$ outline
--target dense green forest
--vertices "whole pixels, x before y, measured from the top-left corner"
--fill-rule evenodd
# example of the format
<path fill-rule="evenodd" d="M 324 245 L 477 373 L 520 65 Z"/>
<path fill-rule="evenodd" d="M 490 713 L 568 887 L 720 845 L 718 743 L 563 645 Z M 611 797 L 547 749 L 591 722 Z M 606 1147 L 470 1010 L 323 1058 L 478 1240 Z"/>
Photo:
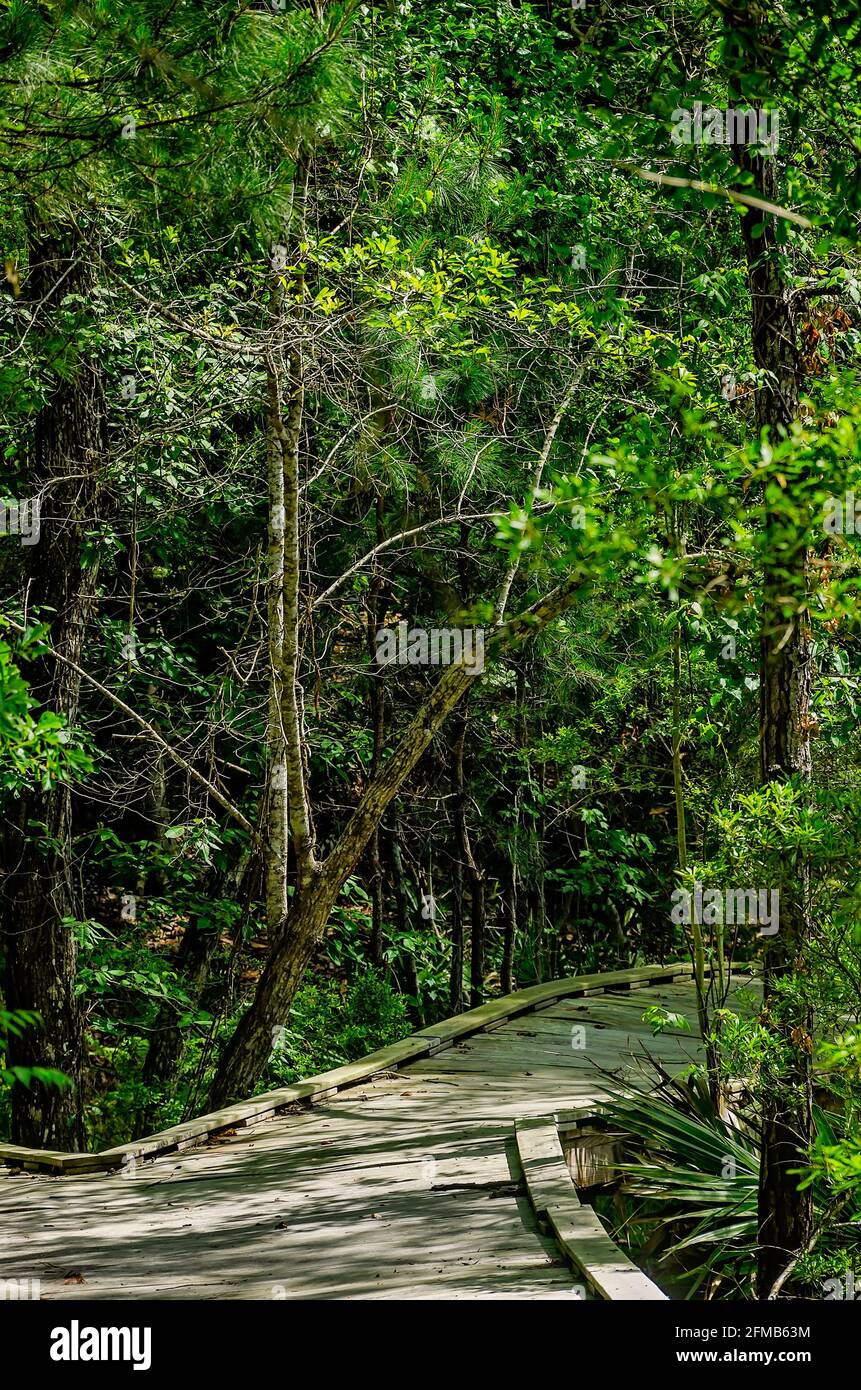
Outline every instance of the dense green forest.
<path fill-rule="evenodd" d="M 849 0 L 622 2 L 227 0 L 0 0 L 3 275 L 0 299 L 0 1141 L 58 1151 L 100 1150 L 354 1059 L 497 996 L 556 978 L 686 959 L 693 963 L 704 1057 L 671 1095 L 678 1123 L 621 1090 L 615 1101 L 653 1163 L 631 1166 L 605 1216 L 637 1260 L 660 1212 L 689 1297 L 814 1297 L 861 1265 L 861 746 L 858 739 L 861 614 L 861 257 L 860 15 Z M 726 1006 L 733 961 L 756 971 L 746 1008 Z M 679 1021 L 653 1010 L 656 1037 Z"/>

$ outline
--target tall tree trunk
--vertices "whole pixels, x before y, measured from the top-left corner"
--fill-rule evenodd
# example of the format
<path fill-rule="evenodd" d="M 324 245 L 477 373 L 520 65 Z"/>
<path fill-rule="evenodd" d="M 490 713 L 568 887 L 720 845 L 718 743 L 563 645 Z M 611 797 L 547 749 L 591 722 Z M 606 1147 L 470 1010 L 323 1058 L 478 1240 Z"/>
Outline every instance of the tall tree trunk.
<path fill-rule="evenodd" d="M 537 982 L 541 983 L 547 978 L 552 978 L 552 962 L 545 948 L 546 911 L 543 874 L 539 857 L 536 880 L 531 886 L 529 895 L 530 903 L 530 915 L 532 924 L 534 944 L 534 957 L 537 969 Z"/>
<path fill-rule="evenodd" d="M 451 907 L 449 989 L 449 1014 L 455 1015 L 464 1009 L 464 975 L 465 953 L 464 910 L 464 877 L 459 845 L 455 843 L 450 872 L 451 894 Z"/>
<path fill-rule="evenodd" d="M 465 758 L 465 743 L 468 726 L 467 703 L 463 702 L 453 722 L 453 735 L 451 749 L 451 777 L 455 838 L 455 856 L 458 867 L 457 877 L 461 893 L 461 906 L 457 924 L 462 941 L 464 914 L 462 905 L 465 882 L 469 887 L 470 913 L 470 1007 L 476 1007 L 482 1003 L 484 991 L 485 941 L 485 895 L 484 875 L 477 864 L 473 853 L 467 815 L 467 796 L 464 764 Z M 451 994 L 455 993 L 454 959 L 452 963 Z"/>
<path fill-rule="evenodd" d="M 388 841 L 392 867 L 392 876 L 396 921 L 402 939 L 409 933 L 409 896 L 407 890 L 406 877 L 398 831 L 389 833 Z M 424 1016 L 414 954 L 410 947 L 404 945 L 400 957 L 400 966 L 405 992 L 417 1002 L 409 1007 L 410 1017 L 418 1028 L 424 1027 Z"/>
<path fill-rule="evenodd" d="M 500 885 L 500 913 L 503 924 L 503 947 L 501 973 L 501 987 L 503 995 L 512 992 L 514 985 L 514 965 L 517 937 L 517 884 L 516 869 L 513 861 L 507 860 L 508 871 L 507 880 Z"/>
<path fill-rule="evenodd" d="M 808 1049 L 812 1023 L 806 1007 L 794 1006 L 778 994 L 779 981 L 799 968 L 811 927 L 808 911 L 808 870 L 801 866 L 792 892 L 782 892 L 778 935 L 766 940 L 764 968 L 764 1016 L 777 1032 L 786 1061 L 782 1074 L 763 1078 L 762 1151 L 758 1204 L 759 1217 L 757 1295 L 765 1298 L 791 1257 L 808 1244 L 813 1228 L 813 1190 L 798 1191 L 798 1179 L 791 1170 L 802 1166 L 813 1137 L 811 1060 Z M 811 772 L 808 717 L 812 674 L 809 629 L 805 599 L 807 588 L 807 551 L 804 537 L 788 543 L 785 517 L 770 513 L 766 518 L 765 568 L 760 633 L 760 771 L 763 782 L 808 779 Z M 792 300 L 785 280 L 775 218 L 751 209 L 741 220 L 752 305 L 752 341 L 754 361 L 763 374 L 756 396 L 756 419 L 760 431 L 766 430 L 773 446 L 786 436 L 797 414 L 801 373 Z M 775 158 L 753 154 L 748 146 L 735 146 L 734 154 L 739 167 L 753 176 L 753 191 L 766 201 L 780 202 Z M 752 22 L 749 10 L 732 9 L 729 22 L 741 31 Z"/>
<path fill-rule="evenodd" d="M 469 868 L 469 875 L 471 890 L 470 941 L 470 1006 L 475 1009 L 483 1003 L 484 998 L 486 930 L 486 907 L 485 876 L 473 858 Z"/>
<path fill-rule="evenodd" d="M 28 554 L 25 602 L 29 618 L 41 608 L 54 652 L 79 663 L 96 587 L 98 554 L 85 555 L 85 536 L 95 523 L 100 471 L 107 451 L 103 379 L 98 363 L 76 350 L 82 327 L 80 311 L 60 307 L 67 295 L 91 298 L 95 280 L 85 243 L 71 228 L 48 231 L 34 222 L 30 226 L 29 285 L 37 327 L 65 364 L 35 422 L 32 475 L 42 502 L 41 538 Z M 37 1011 L 43 1021 L 40 1027 L 9 1038 L 9 1063 L 57 1069 L 70 1079 L 71 1086 L 19 1085 L 12 1090 L 12 1135 L 16 1143 L 65 1149 L 83 1147 L 83 1017 L 75 990 L 76 940 L 63 919 L 83 916 L 72 865 L 72 799 L 69 785 L 60 784 L 45 792 L 27 793 L 20 798 L 16 825 L 9 828 L 5 859 L 12 867 L 7 879 L 4 921 L 7 1008 Z M 41 707 L 61 715 L 71 729 L 77 721 L 81 677 L 65 663 L 46 656 L 27 671 L 33 695 Z M 34 834 L 33 822 L 44 829 Z"/>
<path fill-rule="evenodd" d="M 464 781 L 463 760 L 465 722 L 461 719 L 453 723 L 449 757 L 450 785 L 452 797 L 452 811 L 451 910 L 451 951 L 449 981 L 449 1010 L 453 1016 L 463 1010 L 464 998 L 465 931 L 465 883 L 462 823 L 463 817 Z"/>
<path fill-rule="evenodd" d="M 504 994 L 513 990 L 515 954 L 518 938 L 518 927 L 524 927 L 525 887 L 521 874 L 521 861 L 523 838 L 523 815 L 522 808 L 523 790 L 522 779 L 518 772 L 513 778 L 514 784 L 510 842 L 507 849 L 506 858 L 509 870 L 507 899 L 503 885 L 502 896 L 507 902 L 507 907 L 502 966 L 502 987 Z M 515 672 L 515 714 L 514 725 L 518 754 L 526 748 L 528 736 L 526 699 L 526 664 L 523 659 L 512 662 Z M 525 936 L 521 929 L 521 942 Z"/>
<path fill-rule="evenodd" d="M 765 1084 L 759 1200 L 758 1291 L 766 1294 L 792 1254 L 807 1246 L 813 1227 L 813 1190 L 800 1191 L 791 1170 L 802 1165 L 813 1137 L 811 1056 L 807 1048 L 812 1026 L 808 1010 L 794 1008 L 778 995 L 779 980 L 800 967 L 811 927 L 808 911 L 808 867 L 800 865 L 793 888 L 782 892 L 778 935 L 766 941 L 764 969 L 764 1009 L 782 1041 L 789 1062 L 788 1073 Z M 760 771 L 763 781 L 810 778 L 809 712 L 812 672 L 809 629 L 804 603 L 806 554 L 802 543 L 793 557 L 783 555 L 785 524 L 780 518 L 768 519 L 766 554 L 771 558 L 764 580 L 760 644 Z M 766 235 L 753 236 L 749 226 L 761 217 L 744 218 L 754 304 L 753 338 L 755 362 L 771 374 L 758 393 L 758 422 L 771 428 L 772 435 L 789 424 L 798 407 L 794 357 L 795 331 L 777 266 L 775 247 L 762 247 Z M 775 198 L 774 178 L 765 172 L 771 161 L 759 161 L 764 171 L 758 186 L 764 198 Z M 788 595 L 794 610 L 787 612 Z"/>

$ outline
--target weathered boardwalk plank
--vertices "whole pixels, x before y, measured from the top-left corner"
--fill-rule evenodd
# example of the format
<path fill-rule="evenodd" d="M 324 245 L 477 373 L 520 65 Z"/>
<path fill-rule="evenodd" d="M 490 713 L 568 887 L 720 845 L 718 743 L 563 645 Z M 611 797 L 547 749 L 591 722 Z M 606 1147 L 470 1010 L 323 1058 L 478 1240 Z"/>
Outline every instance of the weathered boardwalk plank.
<path fill-rule="evenodd" d="M 187 1152 L 167 1153 L 133 1167 L 128 1177 L 116 1173 L 61 1177 L 13 1173 L 0 1184 L 0 1278 L 39 1278 L 47 1299 L 577 1299 L 578 1279 L 551 1235 L 542 1233 L 529 1202 L 515 1142 L 515 1121 L 601 1100 L 602 1072 L 630 1067 L 643 1043 L 668 1066 L 683 1065 L 695 1046 L 695 1010 L 691 984 L 657 983 L 631 995 L 595 995 L 558 1001 L 537 1012 L 519 1013 L 487 1032 L 452 1040 L 446 1049 L 339 1093 L 300 1113 L 278 1115 Z M 692 1019 L 694 1034 L 653 1038 L 638 1020 L 649 1003 L 664 1004 Z M 585 1047 L 571 1048 L 571 1026 L 585 1025 Z"/>

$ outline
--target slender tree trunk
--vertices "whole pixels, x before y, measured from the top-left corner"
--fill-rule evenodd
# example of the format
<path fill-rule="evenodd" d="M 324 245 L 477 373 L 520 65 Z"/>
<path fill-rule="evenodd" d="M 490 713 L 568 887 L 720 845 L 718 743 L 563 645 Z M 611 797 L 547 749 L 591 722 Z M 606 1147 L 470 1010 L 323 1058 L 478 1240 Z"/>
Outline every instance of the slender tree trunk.
<path fill-rule="evenodd" d="M 536 962 L 538 979 L 539 983 L 552 976 L 552 963 L 548 960 L 544 945 L 544 931 L 546 918 L 544 886 L 539 867 L 537 880 L 531 887 L 529 896 L 530 902 L 530 915 L 533 929 L 534 949 L 534 958 Z"/>
<path fill-rule="evenodd" d="M 517 937 L 517 895 L 516 872 L 513 862 L 508 861 L 508 882 L 502 884 L 500 896 L 501 910 L 504 926 L 501 974 L 501 988 L 503 994 L 511 993 L 514 987 L 514 965 Z"/>
<path fill-rule="evenodd" d="M 462 1011 L 464 1003 L 464 975 L 465 953 L 464 910 L 464 885 L 463 870 L 459 845 L 455 843 L 452 858 L 450 879 L 451 887 L 451 918 L 450 939 L 451 949 L 449 979 L 449 1014 L 454 1015 Z"/>
<path fill-rule="evenodd" d="M 451 777 L 455 839 L 455 852 L 462 905 L 464 881 L 468 882 L 470 907 L 470 1007 L 477 1007 L 483 1002 L 485 963 L 485 890 L 484 875 L 476 862 L 473 852 L 467 814 L 467 796 L 464 763 L 466 734 L 469 728 L 467 706 L 465 701 L 458 711 L 453 724 L 453 736 L 451 750 Z M 459 933 L 462 938 L 465 913 L 461 904 L 458 922 Z M 455 990 L 454 960 L 452 966 L 452 996 Z"/>
<path fill-rule="evenodd" d="M 677 610 L 672 642 L 672 669 L 673 673 L 672 700 L 673 735 L 672 740 L 672 770 L 676 816 L 677 861 L 680 875 L 684 875 L 687 869 L 687 843 L 682 754 L 681 667 L 682 645 L 682 613 Z M 692 913 L 691 938 L 699 1030 L 706 1057 L 709 1090 L 713 1103 L 720 1109 L 721 1102 L 719 1057 L 712 1036 L 712 1026 L 709 1006 L 710 984 L 706 980 L 706 953 L 702 925 Z M 684 555 L 684 541 L 674 519 L 672 540 L 677 555 Z"/>
<path fill-rule="evenodd" d="M 465 720 L 461 717 L 453 722 L 450 749 L 450 785 L 452 797 L 452 826 L 453 834 L 451 880 L 451 951 L 449 993 L 449 1005 L 452 1016 L 463 1009 L 465 949 L 465 910 L 464 799 L 465 795 L 463 759 L 464 755 Z"/>
<path fill-rule="evenodd" d="M 515 787 L 513 806 L 513 834 L 511 850 L 511 919 L 510 930 L 513 941 L 520 940 L 522 958 L 531 960 L 533 975 L 537 978 L 539 966 L 529 945 L 530 915 L 530 884 L 532 873 L 531 856 L 528 849 L 529 832 L 524 820 L 522 778 L 518 771 L 514 777 Z M 518 751 L 521 757 L 528 744 L 527 683 L 527 658 L 517 659 L 512 663 L 515 671 L 515 733 Z"/>
<path fill-rule="evenodd" d="M 100 469 L 107 453 L 103 377 L 95 360 L 74 355 L 81 326 L 80 313 L 60 308 L 61 300 L 74 293 L 89 301 L 95 284 L 86 246 L 74 231 L 49 232 L 33 224 L 30 233 L 30 272 L 28 288 L 39 328 L 65 359 L 65 371 L 54 379 L 53 389 L 35 424 L 32 477 L 41 497 L 41 537 L 28 553 L 25 602 L 29 618 L 41 608 L 53 650 L 72 661 L 79 662 L 96 586 L 98 552 L 86 557 L 85 538 L 96 522 Z M 19 801 L 16 825 L 7 832 L 6 861 L 10 866 L 4 904 L 7 1008 L 37 1011 L 44 1022 L 9 1040 L 9 1064 L 57 1069 L 70 1079 L 71 1086 L 18 1085 L 12 1090 L 12 1135 L 16 1143 L 62 1149 L 83 1147 L 83 1018 L 75 988 L 76 948 L 74 935 L 62 919 L 83 916 L 72 865 L 73 812 L 70 787 L 61 783 L 47 792 L 25 793 Z M 81 677 L 69 666 L 48 656 L 28 669 L 32 694 L 42 708 L 58 713 L 72 729 L 78 716 Z M 45 828 L 34 835 L 33 821 Z"/>
<path fill-rule="evenodd" d="M 553 979 L 554 975 L 556 955 L 556 941 L 555 934 L 551 936 L 546 932 L 547 920 L 545 845 L 545 818 L 542 808 L 545 797 L 545 768 L 540 764 L 537 773 L 538 788 L 537 807 L 534 819 L 534 842 L 535 876 L 533 888 L 534 905 L 534 918 L 536 926 L 536 953 L 539 961 L 543 963 L 544 973 L 539 972 L 541 978 Z M 537 734 L 541 736 L 540 719 Z"/>
<path fill-rule="evenodd" d="M 486 939 L 485 879 L 483 873 L 473 861 L 469 871 L 471 888 L 470 947 L 470 1004 L 473 1009 L 479 1006 L 484 1002 L 485 953 Z"/>
<path fill-rule="evenodd" d="M 464 748 L 468 717 L 465 703 L 453 721 L 450 749 L 450 785 L 452 797 L 453 841 L 451 880 L 452 899 L 451 920 L 451 953 L 449 983 L 449 1006 L 452 1016 L 464 1008 L 464 974 L 466 954 L 466 880 L 474 881 L 468 867 L 472 858 L 466 819 L 466 798 L 464 764 Z M 470 527 L 463 523 L 460 528 L 460 545 L 458 553 L 458 570 L 461 604 L 468 607 L 472 580 L 470 554 Z M 478 944 L 478 960 L 475 968 L 482 973 L 481 944 L 471 940 L 471 950 Z M 473 1003 L 475 992 L 472 962 L 475 957 L 471 953 L 470 996 Z M 505 598 L 498 609 L 498 617 L 503 615 Z M 471 915 L 475 910 L 475 902 L 472 898 Z M 471 937 L 476 935 L 471 926 Z"/>
<path fill-rule="evenodd" d="M 392 867 L 392 876 L 396 921 L 402 938 L 409 933 L 409 898 L 400 842 L 397 830 L 388 835 L 388 841 Z M 400 956 L 400 965 L 405 991 L 417 1002 L 409 1008 L 411 1018 L 418 1028 L 424 1027 L 424 1013 L 422 1007 L 414 954 L 409 947 L 404 947 Z"/>
<path fill-rule="evenodd" d="M 292 300 L 288 298 L 285 283 L 287 247 L 272 246 L 268 320 L 270 347 L 266 362 L 266 436 L 268 492 L 268 549 L 267 614 L 270 679 L 267 733 L 269 772 L 265 871 L 267 923 L 271 937 L 278 935 L 288 910 L 288 861 L 291 842 L 296 864 L 297 889 L 316 867 L 314 830 L 308 794 L 305 761 L 303 692 L 299 679 L 300 635 L 300 447 L 304 422 L 305 370 L 301 331 L 304 279 L 296 275 Z M 291 191 L 291 209 L 285 234 L 291 236 L 295 220 L 300 238 L 304 230 L 310 165 L 304 157 L 299 160 Z"/>

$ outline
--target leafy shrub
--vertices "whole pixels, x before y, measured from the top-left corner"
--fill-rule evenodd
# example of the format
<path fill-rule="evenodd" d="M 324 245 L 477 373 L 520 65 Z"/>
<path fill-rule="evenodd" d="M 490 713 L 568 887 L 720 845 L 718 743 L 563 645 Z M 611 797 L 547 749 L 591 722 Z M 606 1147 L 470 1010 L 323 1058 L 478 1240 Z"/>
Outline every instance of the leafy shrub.
<path fill-rule="evenodd" d="M 289 1084 L 298 1079 L 351 1061 L 406 1036 L 410 1030 L 405 1001 L 378 971 L 369 970 L 345 986 L 329 980 L 320 980 L 303 986 L 296 995 L 288 1026 L 277 1037 L 260 1089 Z"/>

